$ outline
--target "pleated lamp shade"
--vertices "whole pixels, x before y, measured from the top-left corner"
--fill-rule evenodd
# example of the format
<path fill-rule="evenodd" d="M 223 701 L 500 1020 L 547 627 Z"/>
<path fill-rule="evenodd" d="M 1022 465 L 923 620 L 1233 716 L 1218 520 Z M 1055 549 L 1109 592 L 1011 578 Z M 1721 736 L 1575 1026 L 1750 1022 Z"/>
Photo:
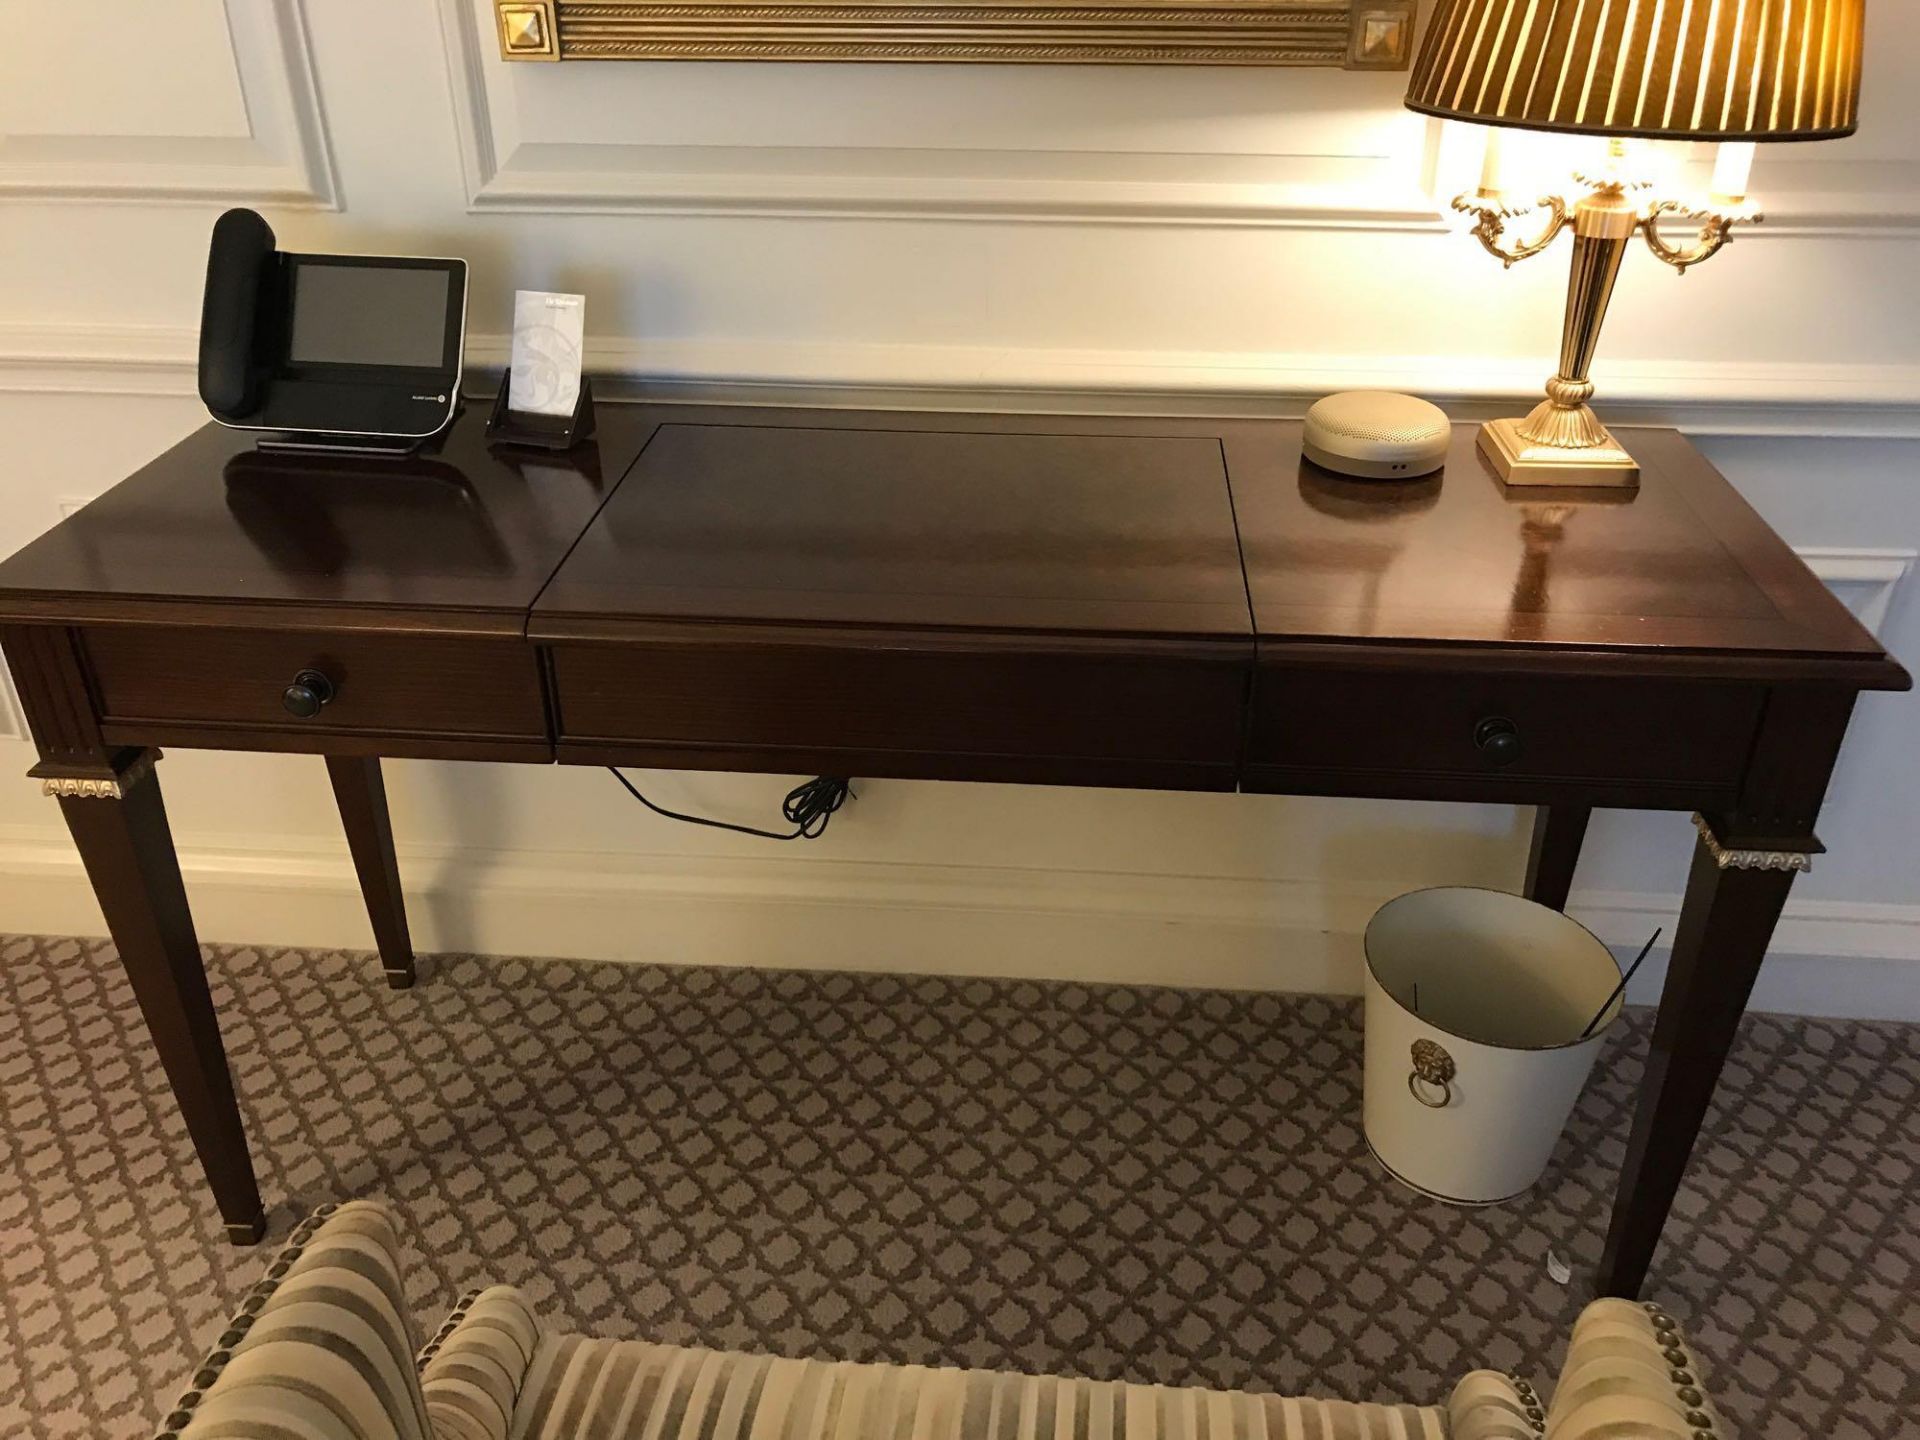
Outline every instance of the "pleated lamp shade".
<path fill-rule="evenodd" d="M 1856 126 L 1865 0 L 1438 0 L 1412 73 L 1405 104 L 1418 112 L 1479 123 L 1616 136 L 1721 140 L 1790 140 L 1832 138 L 1852 133 Z"/>

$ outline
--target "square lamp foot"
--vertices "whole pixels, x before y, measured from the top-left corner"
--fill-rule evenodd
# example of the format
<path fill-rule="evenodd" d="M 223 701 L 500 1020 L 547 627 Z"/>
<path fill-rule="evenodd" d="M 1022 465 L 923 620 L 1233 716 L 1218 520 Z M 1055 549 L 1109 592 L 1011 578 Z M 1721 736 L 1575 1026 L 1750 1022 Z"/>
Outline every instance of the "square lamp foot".
<path fill-rule="evenodd" d="M 1639 485 L 1640 468 L 1609 430 L 1603 445 L 1574 449 L 1542 445 L 1519 436 L 1520 419 L 1500 419 L 1483 424 L 1477 444 L 1503 482 L 1510 486 L 1595 487 L 1633 488 Z"/>

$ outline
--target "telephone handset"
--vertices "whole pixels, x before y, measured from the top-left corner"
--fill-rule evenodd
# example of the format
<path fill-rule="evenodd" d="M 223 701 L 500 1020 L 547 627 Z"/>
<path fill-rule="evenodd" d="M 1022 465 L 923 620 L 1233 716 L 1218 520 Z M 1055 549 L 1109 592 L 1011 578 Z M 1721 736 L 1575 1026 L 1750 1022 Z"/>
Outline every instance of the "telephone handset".
<path fill-rule="evenodd" d="M 261 307 L 261 292 L 275 257 L 275 236 L 265 220 L 253 210 L 233 208 L 217 220 L 211 240 L 201 322 L 198 377 L 200 396 L 217 417 L 238 422 L 255 407 L 265 366 L 256 362 L 256 333 Z"/>

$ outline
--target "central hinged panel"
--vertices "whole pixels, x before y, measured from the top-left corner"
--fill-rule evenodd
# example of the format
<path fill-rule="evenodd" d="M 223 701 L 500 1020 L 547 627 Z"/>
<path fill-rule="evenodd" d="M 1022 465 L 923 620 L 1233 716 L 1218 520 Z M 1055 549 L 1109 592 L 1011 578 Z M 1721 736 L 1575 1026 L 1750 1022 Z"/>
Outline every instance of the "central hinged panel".
<path fill-rule="evenodd" d="M 937 428 L 939 417 L 902 417 L 899 426 L 664 424 L 535 607 L 529 634 L 549 648 L 561 758 L 714 768 L 763 768 L 1017 780 L 1063 769 L 1083 782 L 1230 788 L 1253 641 L 1220 443 L 1200 436 L 1017 433 Z"/>

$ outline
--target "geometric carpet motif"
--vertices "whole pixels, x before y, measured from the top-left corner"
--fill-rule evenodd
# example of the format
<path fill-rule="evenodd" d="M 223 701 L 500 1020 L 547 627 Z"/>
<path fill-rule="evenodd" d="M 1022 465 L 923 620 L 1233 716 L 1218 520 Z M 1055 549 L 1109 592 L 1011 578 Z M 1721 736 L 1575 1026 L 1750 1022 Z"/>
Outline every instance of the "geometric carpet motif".
<path fill-rule="evenodd" d="M 1548 1387 L 1597 1261 L 1650 1025 L 1643 1011 L 1617 1025 L 1544 1181 L 1521 1201 L 1484 1211 L 1447 1208 L 1387 1181 L 1367 1155 L 1360 1128 L 1360 1007 L 1336 998 L 1138 987 L 426 956 L 417 989 L 392 993 L 368 954 L 212 946 L 207 961 L 270 1219 L 270 1243 L 319 1202 L 383 1197 L 406 1222 L 410 1300 L 422 1335 L 468 1286 L 517 1283 L 556 1325 L 607 1334 L 795 1355 L 1000 1368 L 1430 1404 L 1471 1366 L 1517 1370 Z M 1914 1434 L 1920 1391 L 1920 1027 L 1749 1016 L 1646 1287 L 1687 1329 L 1731 1427 L 1741 1435 L 1875 1437 Z M 0 1436 L 144 1437 L 274 1249 L 228 1247 L 113 949 L 103 941 L 0 939 Z M 1549 1249 L 1572 1261 L 1570 1286 L 1547 1274 Z"/>

